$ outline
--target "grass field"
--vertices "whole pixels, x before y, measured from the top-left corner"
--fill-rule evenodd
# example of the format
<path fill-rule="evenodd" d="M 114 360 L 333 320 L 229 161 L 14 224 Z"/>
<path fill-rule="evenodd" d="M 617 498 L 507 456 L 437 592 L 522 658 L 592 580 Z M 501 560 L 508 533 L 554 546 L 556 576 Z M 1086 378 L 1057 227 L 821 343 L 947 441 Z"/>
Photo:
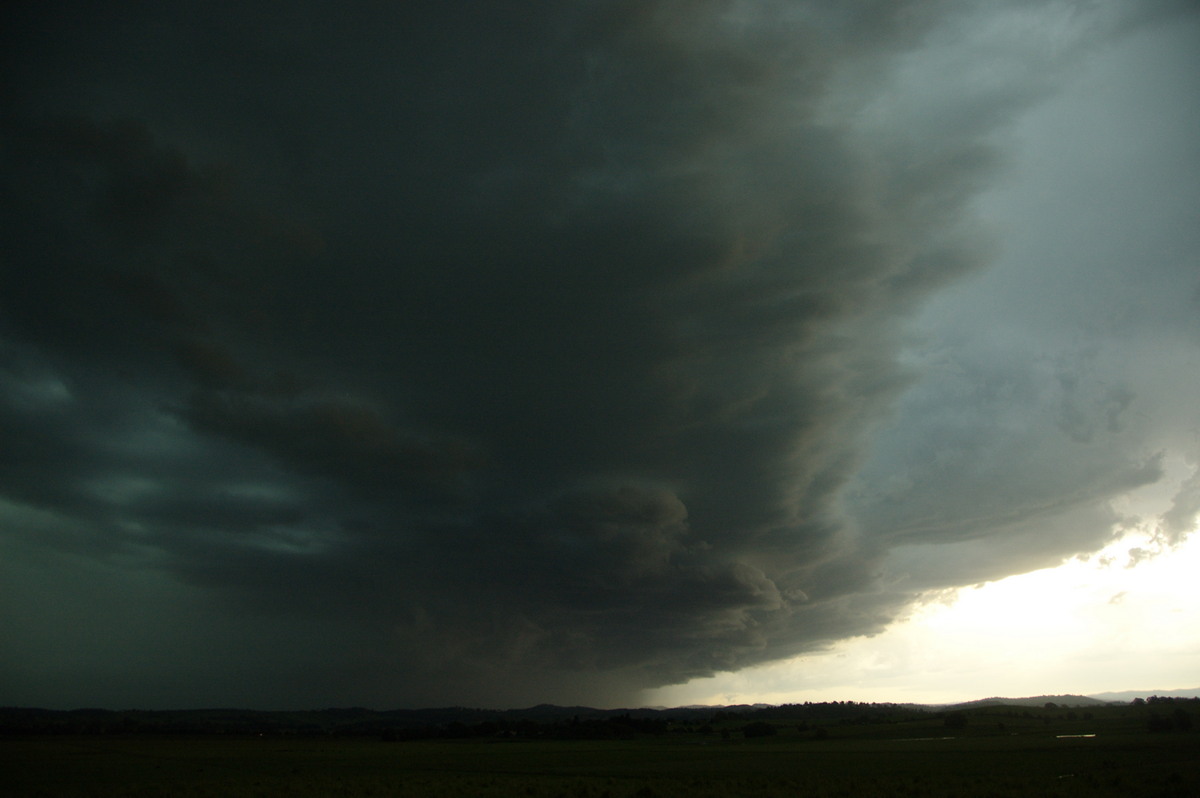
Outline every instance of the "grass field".
<path fill-rule="evenodd" d="M 1191 798 L 1200 794 L 1200 735 L 1129 734 L 1061 739 L 1050 733 L 915 740 L 850 737 L 813 740 L 798 735 L 746 740 L 695 737 L 605 741 L 466 740 L 389 743 L 375 740 L 200 737 L 33 737 L 0 739 L 0 795 L 69 798 L 76 796 L 400 796 L 440 798 L 500 796 L 606 798 L 785 796 L 837 797 L 916 796 L 1174 796 Z"/>

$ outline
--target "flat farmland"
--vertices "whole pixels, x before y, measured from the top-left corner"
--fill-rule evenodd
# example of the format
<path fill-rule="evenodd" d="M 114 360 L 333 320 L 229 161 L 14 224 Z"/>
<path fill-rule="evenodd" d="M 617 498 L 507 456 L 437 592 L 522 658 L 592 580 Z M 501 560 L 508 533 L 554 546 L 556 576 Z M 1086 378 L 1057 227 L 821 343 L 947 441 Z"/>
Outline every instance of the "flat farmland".
<path fill-rule="evenodd" d="M 809 739 L 723 740 L 703 738 L 600 741 L 475 740 L 391 742 L 339 738 L 68 736 L 11 737 L 0 740 L 0 796 L 85 796 L 445 796 L 573 796 L 603 798 L 763 796 L 856 796 L 1200 796 L 1200 735 L 1135 735 L 1063 739 L 1047 734 L 943 739 Z"/>

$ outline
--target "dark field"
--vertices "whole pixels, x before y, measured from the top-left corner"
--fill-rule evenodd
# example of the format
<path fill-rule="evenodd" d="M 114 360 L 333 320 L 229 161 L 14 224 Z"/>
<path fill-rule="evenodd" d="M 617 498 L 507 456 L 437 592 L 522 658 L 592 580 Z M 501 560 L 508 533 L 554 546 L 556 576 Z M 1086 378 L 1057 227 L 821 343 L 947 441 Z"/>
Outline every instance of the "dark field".
<path fill-rule="evenodd" d="M 913 796 L 1200 796 L 1200 734 L 1155 734 L 1134 731 L 1087 738 L 1056 738 L 1054 730 L 926 740 L 888 739 L 845 729 L 845 734 L 817 740 L 794 729 L 783 729 L 775 737 L 748 739 L 683 734 L 631 740 L 591 741 L 541 740 L 432 740 L 393 742 L 349 738 L 76 736 L 7 737 L 0 740 L 0 796 L 385 796 L 579 796 L 588 798 L 746 796 Z M 949 730 L 925 726 L 925 730 L 950 735 Z"/>

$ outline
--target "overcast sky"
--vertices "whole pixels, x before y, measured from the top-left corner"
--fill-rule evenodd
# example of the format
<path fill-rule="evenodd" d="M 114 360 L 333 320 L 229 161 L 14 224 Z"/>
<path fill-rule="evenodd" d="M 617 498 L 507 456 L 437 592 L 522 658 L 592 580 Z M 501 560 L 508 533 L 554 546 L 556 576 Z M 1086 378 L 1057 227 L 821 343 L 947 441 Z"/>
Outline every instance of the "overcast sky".
<path fill-rule="evenodd" d="M 934 592 L 1003 578 L 1095 553 L 1135 529 L 1167 551 L 1195 529 L 1200 490 L 1200 16 L 1192 2 L 573 2 L 368 4 L 373 11 L 313 0 L 295 3 L 35 3 L 2 12 L 0 123 L 0 704 L 69 707 L 630 705 L 650 689 L 788 659 L 886 629 Z M 1150 489 L 1160 502 L 1130 509 L 1129 496 Z"/>

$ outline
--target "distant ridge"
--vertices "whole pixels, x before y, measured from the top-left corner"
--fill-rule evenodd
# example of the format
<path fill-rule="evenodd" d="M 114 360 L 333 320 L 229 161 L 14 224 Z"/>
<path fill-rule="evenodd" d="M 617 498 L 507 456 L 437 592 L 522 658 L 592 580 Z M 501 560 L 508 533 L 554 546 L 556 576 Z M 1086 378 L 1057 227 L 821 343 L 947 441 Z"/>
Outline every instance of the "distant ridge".
<path fill-rule="evenodd" d="M 737 704 L 727 705 L 695 704 L 675 707 L 649 706 L 603 709 L 585 706 L 562 706 L 544 703 L 524 708 L 496 709 L 463 706 L 381 710 L 358 707 L 341 707 L 301 710 L 257 710 L 242 708 L 218 708 L 157 710 L 86 708 L 62 710 L 0 705 L 0 730 L 16 723 L 70 719 L 74 722 L 103 724 L 128 720 L 164 728 L 182 727 L 193 728 L 220 725 L 248 730 L 261 724 L 324 732 L 337 728 L 384 726 L 391 728 L 419 728 L 444 724 L 515 723 L 526 721 L 537 723 L 613 719 L 658 719 L 685 722 L 702 722 L 718 716 L 748 717 L 761 713 L 765 717 L 786 717 L 788 713 L 819 714 L 824 717 L 860 717 L 866 710 L 902 710 L 933 713 L 1002 705 L 1040 707 L 1050 703 L 1060 707 L 1087 707 L 1129 703 L 1139 698 L 1200 699 L 1200 687 L 1169 690 L 1135 690 L 1082 695 L 1045 695 L 1016 698 L 997 696 L 957 703 L 936 704 L 839 701 Z"/>
<path fill-rule="evenodd" d="M 977 707 L 1001 705 L 1020 706 L 1043 706 L 1049 702 L 1064 707 L 1077 707 L 1094 706 L 1112 703 L 1127 703 L 1135 699 L 1156 696 L 1164 698 L 1187 698 L 1200 697 L 1200 688 L 1171 690 L 1141 690 L 1101 693 L 1089 695 L 1047 695 L 1028 697 L 993 697 L 946 705 L 938 705 L 943 708 L 962 709 Z"/>
<path fill-rule="evenodd" d="M 1152 696 L 1176 698 L 1200 698 L 1200 687 L 1171 690 L 1142 690 L 1115 692 L 1109 692 L 1094 694 L 1090 697 L 1107 702 L 1128 702 L 1138 698 L 1148 698 Z"/>
<path fill-rule="evenodd" d="M 1041 696 L 1013 698 L 1001 697 L 992 697 L 950 705 L 949 708 L 960 709 L 976 707 L 1001 705 L 1016 706 L 1043 706 L 1048 703 L 1052 703 L 1058 706 L 1069 707 L 1094 706 L 1106 704 L 1105 700 L 1093 697 L 1077 695 L 1045 695 Z"/>

